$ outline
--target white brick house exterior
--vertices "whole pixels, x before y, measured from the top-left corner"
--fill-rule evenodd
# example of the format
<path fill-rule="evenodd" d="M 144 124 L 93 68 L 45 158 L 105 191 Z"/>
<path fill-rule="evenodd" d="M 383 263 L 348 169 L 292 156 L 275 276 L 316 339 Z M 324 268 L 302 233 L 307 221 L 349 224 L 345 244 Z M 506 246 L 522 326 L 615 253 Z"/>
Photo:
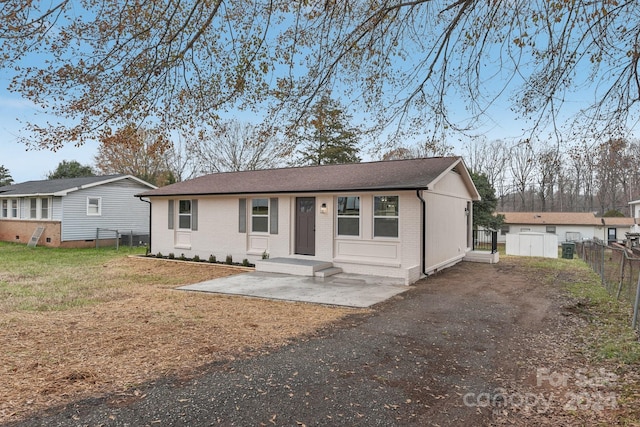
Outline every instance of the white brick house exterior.
<path fill-rule="evenodd" d="M 152 204 L 151 252 L 206 259 L 212 254 L 223 261 L 230 254 L 234 261 L 259 260 L 267 253 L 270 257 L 288 257 L 327 261 L 347 272 L 402 278 L 408 285 L 425 275 L 460 261 L 470 249 L 471 205 L 479 197 L 461 157 L 393 161 L 213 174 L 142 193 Z"/>

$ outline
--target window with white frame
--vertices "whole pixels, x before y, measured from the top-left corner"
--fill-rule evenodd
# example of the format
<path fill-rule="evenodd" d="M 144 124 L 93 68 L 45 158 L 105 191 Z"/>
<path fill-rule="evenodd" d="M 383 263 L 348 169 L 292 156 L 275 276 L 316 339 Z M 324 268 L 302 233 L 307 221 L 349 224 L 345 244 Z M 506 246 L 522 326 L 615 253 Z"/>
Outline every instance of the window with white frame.
<path fill-rule="evenodd" d="M 93 216 L 97 216 L 101 215 L 101 197 L 88 197 L 87 200 L 87 215 Z"/>
<path fill-rule="evenodd" d="M 337 235 L 342 236 L 360 236 L 360 196 L 339 196 L 336 204 L 337 212 Z"/>
<path fill-rule="evenodd" d="M 178 225 L 178 229 L 191 229 L 192 211 L 192 200 L 179 200 Z"/>
<path fill-rule="evenodd" d="M 555 234 L 556 232 L 556 226 L 551 226 L 547 225 L 546 228 L 546 232 L 549 233 Z"/>
<path fill-rule="evenodd" d="M 9 201 L 6 199 L 2 199 L 0 206 L 0 217 L 5 218 L 9 217 L 8 216 L 9 210 L 8 211 Z"/>
<path fill-rule="evenodd" d="M 34 198 L 29 199 L 29 203 L 30 201 L 29 218 L 31 219 L 37 219 L 38 217 L 38 199 Z"/>
<path fill-rule="evenodd" d="M 43 219 L 49 219 L 50 215 L 49 214 L 49 199 L 47 198 L 43 198 L 41 199 L 40 200 L 40 218 Z"/>
<path fill-rule="evenodd" d="M 12 199 L 11 202 L 11 218 L 19 218 L 19 209 L 18 200 L 16 199 Z"/>
<path fill-rule="evenodd" d="M 269 199 L 265 198 L 261 198 L 259 199 L 252 199 L 251 221 L 252 225 L 252 232 L 269 232 Z"/>
<path fill-rule="evenodd" d="M 49 198 L 30 198 L 29 201 L 29 219 L 49 219 Z"/>
<path fill-rule="evenodd" d="M 374 196 L 374 237 L 388 237 L 397 238 L 399 230 L 399 197 L 394 195 L 390 196 Z"/>

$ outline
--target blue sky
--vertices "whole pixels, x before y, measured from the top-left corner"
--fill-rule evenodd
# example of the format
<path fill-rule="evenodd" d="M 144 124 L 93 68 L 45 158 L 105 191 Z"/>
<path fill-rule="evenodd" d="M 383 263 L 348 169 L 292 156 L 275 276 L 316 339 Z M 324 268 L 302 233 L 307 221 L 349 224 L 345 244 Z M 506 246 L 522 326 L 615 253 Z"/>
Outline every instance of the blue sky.
<path fill-rule="evenodd" d="M 26 146 L 18 141 L 23 127 L 19 120 L 28 120 L 33 116 L 35 109 L 28 101 L 24 101 L 14 95 L 5 91 L 4 86 L 0 92 L 0 164 L 7 168 L 16 183 L 25 181 L 46 179 L 46 175 L 55 169 L 62 160 L 76 160 L 83 164 L 93 165 L 93 158 L 97 151 L 97 144 L 88 144 L 82 147 L 66 146 L 56 152 L 45 150 L 27 150 Z"/>

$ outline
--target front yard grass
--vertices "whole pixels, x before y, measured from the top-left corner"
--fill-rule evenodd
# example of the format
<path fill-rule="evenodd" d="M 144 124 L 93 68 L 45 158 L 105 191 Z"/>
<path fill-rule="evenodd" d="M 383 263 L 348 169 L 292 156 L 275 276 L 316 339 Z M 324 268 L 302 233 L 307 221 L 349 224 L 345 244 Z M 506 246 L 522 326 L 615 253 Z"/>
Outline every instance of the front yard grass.
<path fill-rule="evenodd" d="M 68 249 L 28 248 L 23 245 L 0 243 L 0 361 L 0 423 L 19 419 L 39 410 L 103 393 L 115 393 L 126 398 L 135 398 L 137 385 L 165 375 L 184 375 L 208 363 L 243 357 L 283 345 L 293 338 L 313 332 L 349 314 L 359 312 L 351 309 L 208 294 L 176 291 L 174 287 L 238 273 L 238 269 L 220 265 L 175 262 L 126 256 L 141 253 L 140 249 Z"/>

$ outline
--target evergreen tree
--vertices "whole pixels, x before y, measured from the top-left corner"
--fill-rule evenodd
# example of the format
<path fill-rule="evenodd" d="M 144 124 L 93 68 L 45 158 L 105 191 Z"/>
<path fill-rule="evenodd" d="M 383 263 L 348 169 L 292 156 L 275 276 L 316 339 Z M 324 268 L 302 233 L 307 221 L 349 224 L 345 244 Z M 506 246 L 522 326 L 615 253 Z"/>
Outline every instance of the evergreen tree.
<path fill-rule="evenodd" d="M 3 186 L 11 185 L 14 181 L 8 169 L 2 165 L 0 165 L 0 187 Z"/>
<path fill-rule="evenodd" d="M 95 176 L 93 169 L 89 166 L 82 165 L 77 161 L 74 160 L 70 161 L 64 160 L 60 162 L 56 169 L 48 174 L 47 178 L 50 180 L 54 179 L 73 178 L 91 176 Z"/>
<path fill-rule="evenodd" d="M 339 102 L 325 95 L 311 108 L 310 117 L 304 124 L 304 130 L 301 138 L 305 143 L 298 151 L 300 156 L 297 163 L 304 165 L 319 165 L 332 164 L 355 163 L 361 160 L 358 155 L 359 130 L 349 125 L 351 117 L 344 112 Z"/>
<path fill-rule="evenodd" d="M 504 215 L 494 215 L 498 201 L 494 189 L 491 185 L 486 175 L 482 173 L 475 173 L 471 172 L 471 177 L 480 195 L 481 200 L 473 203 L 473 227 L 476 228 L 479 226 L 497 231 L 502 225 L 504 221 Z"/>

